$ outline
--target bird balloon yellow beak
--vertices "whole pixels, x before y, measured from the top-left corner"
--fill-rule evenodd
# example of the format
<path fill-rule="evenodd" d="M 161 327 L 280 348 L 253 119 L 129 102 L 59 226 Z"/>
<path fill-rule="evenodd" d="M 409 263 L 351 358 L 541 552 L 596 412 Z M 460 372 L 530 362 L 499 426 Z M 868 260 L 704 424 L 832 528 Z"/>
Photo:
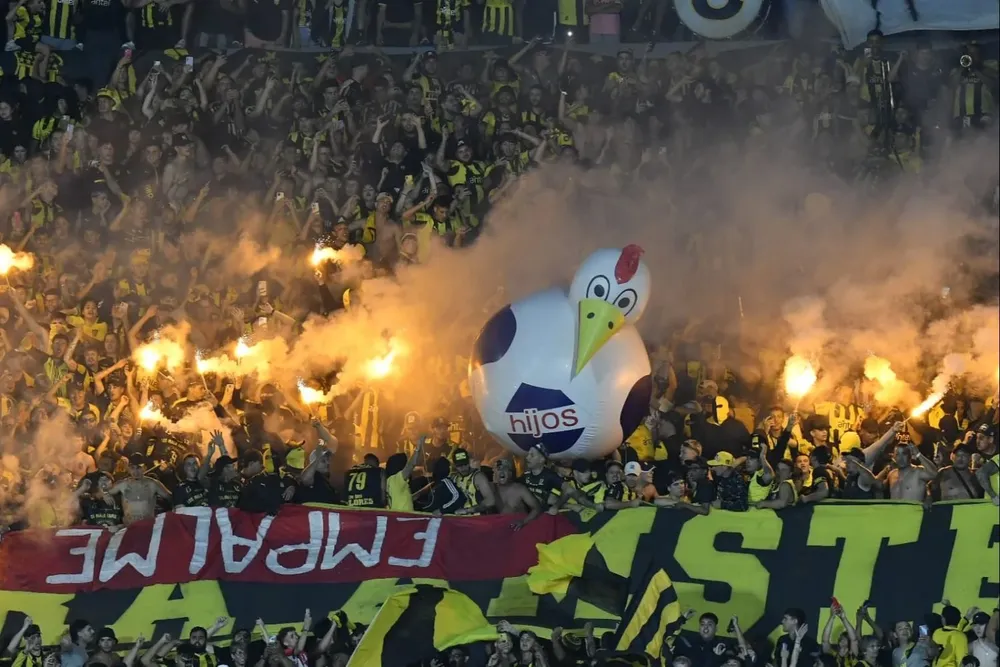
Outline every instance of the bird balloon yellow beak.
<path fill-rule="evenodd" d="M 611 337 L 624 326 L 625 320 L 623 313 L 614 305 L 600 299 L 586 298 L 579 301 L 579 316 L 577 338 L 575 373 L 578 374 Z"/>

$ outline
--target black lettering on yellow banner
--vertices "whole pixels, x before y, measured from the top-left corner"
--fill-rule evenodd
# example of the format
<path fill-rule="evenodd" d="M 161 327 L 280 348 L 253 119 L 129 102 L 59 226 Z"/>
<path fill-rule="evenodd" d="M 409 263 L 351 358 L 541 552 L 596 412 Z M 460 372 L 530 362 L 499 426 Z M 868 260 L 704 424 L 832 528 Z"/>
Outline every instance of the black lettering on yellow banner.
<path fill-rule="evenodd" d="M 918 542 L 924 511 L 923 506 L 915 504 L 850 505 L 844 504 L 814 505 L 807 546 L 834 547 L 842 546 L 831 597 L 835 597 L 849 611 L 861 606 L 871 595 L 873 574 L 883 546 L 899 545 Z M 875 609 L 871 613 L 875 619 Z"/>
<path fill-rule="evenodd" d="M 1000 516 L 995 506 L 988 502 L 952 505 L 951 528 L 955 536 L 944 586 L 944 594 L 940 599 L 947 598 L 964 609 L 974 605 L 984 609 L 993 608 L 1000 593 L 1000 543 Z"/>
<path fill-rule="evenodd" d="M 675 587 L 683 608 L 696 608 L 700 613 L 713 612 L 721 619 L 737 614 L 743 628 L 750 628 L 763 616 L 768 597 L 771 574 L 754 554 L 716 551 L 714 546 L 719 535 L 728 533 L 742 536 L 741 548 L 745 550 L 776 550 L 781 540 L 782 522 L 774 512 L 763 510 L 752 510 L 747 513 L 712 511 L 709 515 L 695 517 L 685 522 L 679 535 L 674 555 L 689 580 L 724 581 L 731 587 L 731 599 L 724 601 L 706 600 L 704 584 L 675 580 Z"/>

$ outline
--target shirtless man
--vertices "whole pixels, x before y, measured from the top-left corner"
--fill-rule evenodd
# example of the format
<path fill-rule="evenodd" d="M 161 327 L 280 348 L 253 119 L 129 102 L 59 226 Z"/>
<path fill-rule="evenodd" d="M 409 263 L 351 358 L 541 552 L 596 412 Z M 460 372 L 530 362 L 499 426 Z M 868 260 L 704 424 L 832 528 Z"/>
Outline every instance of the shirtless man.
<path fill-rule="evenodd" d="M 113 495 L 118 494 L 122 497 L 124 524 L 129 525 L 137 521 L 154 517 L 157 497 L 167 500 L 171 498 L 170 492 L 158 481 L 144 475 L 144 460 L 141 454 L 132 454 L 129 459 L 129 478 L 120 482 L 110 489 L 109 493 Z"/>
<path fill-rule="evenodd" d="M 542 508 L 537 499 L 525 485 L 516 481 L 513 463 L 508 459 L 499 459 L 495 465 L 495 476 L 498 511 L 502 514 L 526 514 L 525 518 L 511 523 L 511 528 L 516 531 L 539 516 Z"/>
<path fill-rule="evenodd" d="M 940 493 L 940 500 L 954 500 L 977 499 L 983 497 L 983 491 L 970 466 L 973 451 L 970 445 L 963 444 L 956 447 L 952 454 L 952 466 L 940 469 L 936 480 Z"/>
<path fill-rule="evenodd" d="M 927 490 L 927 483 L 936 477 L 938 470 L 934 463 L 922 455 L 916 446 L 909 443 L 897 443 L 894 455 L 895 468 L 886 468 L 878 477 L 887 481 L 890 489 L 890 498 L 899 500 L 924 501 Z M 914 459 L 918 460 L 921 465 L 912 465 Z"/>

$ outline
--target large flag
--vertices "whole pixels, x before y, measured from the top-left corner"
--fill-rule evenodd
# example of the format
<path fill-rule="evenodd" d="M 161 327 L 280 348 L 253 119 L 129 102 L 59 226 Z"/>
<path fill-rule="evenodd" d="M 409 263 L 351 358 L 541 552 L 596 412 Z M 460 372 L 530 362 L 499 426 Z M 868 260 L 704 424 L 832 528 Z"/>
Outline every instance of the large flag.
<path fill-rule="evenodd" d="M 467 596 L 457 591 L 426 585 L 403 587 L 388 597 L 373 619 L 348 663 L 348 667 L 399 667 L 436 657 L 438 653 L 451 647 L 482 641 L 496 640 L 498 634 L 494 626 L 488 622 L 479 606 Z"/>
<path fill-rule="evenodd" d="M 676 591 L 670 578 L 663 569 L 655 568 L 647 574 L 644 588 L 634 593 L 615 634 L 615 644 L 618 651 L 647 654 L 656 660 L 660 658 L 665 637 L 671 636 L 684 623 Z"/>
<path fill-rule="evenodd" d="M 590 534 L 581 533 L 567 536 L 550 543 L 538 545 L 539 563 L 529 569 L 527 582 L 530 590 L 537 595 L 551 594 L 560 599 L 567 597 L 583 600 L 611 614 L 620 615 L 624 609 L 628 591 L 628 578 L 612 572 Z"/>

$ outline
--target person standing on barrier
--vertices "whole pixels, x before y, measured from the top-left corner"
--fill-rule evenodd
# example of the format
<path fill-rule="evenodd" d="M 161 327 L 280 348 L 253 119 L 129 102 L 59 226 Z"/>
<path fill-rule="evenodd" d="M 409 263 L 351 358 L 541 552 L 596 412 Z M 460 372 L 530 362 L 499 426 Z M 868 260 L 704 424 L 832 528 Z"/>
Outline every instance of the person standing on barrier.
<path fill-rule="evenodd" d="M 244 42 L 247 47 L 254 48 L 282 47 L 287 44 L 291 28 L 292 18 L 292 6 L 290 0 L 238 0 L 239 5 L 246 15 L 246 30 L 244 38 Z"/>
<path fill-rule="evenodd" d="M 102 82 L 108 79 L 120 54 L 127 10 L 122 0 L 84 0 L 81 4 L 81 37 L 83 45 L 86 75 L 91 81 Z"/>

